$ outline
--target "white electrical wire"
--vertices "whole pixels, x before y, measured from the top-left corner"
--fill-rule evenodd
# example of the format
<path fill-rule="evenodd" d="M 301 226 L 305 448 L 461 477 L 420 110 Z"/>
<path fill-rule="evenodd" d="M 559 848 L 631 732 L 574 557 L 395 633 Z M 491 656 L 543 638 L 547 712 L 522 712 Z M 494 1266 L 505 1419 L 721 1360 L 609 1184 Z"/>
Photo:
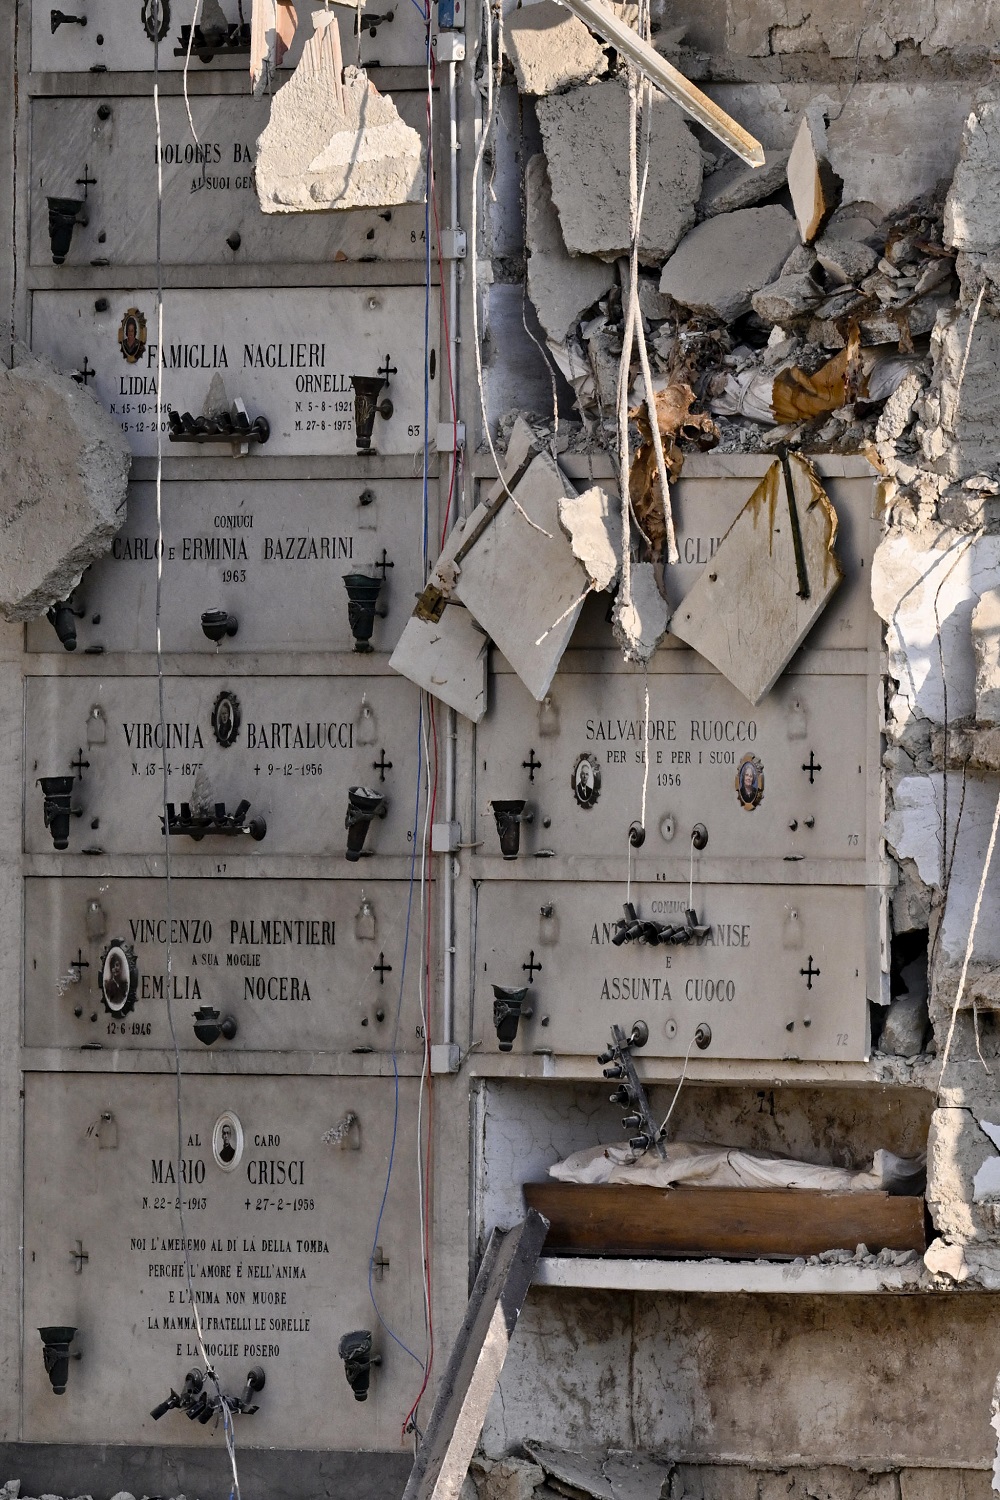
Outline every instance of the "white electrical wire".
<path fill-rule="evenodd" d="M 998 796 L 991 832 L 972 916 L 959 982 L 953 1007 L 938 1080 L 939 1093 L 949 1057 L 959 1009 L 964 996 L 965 986 L 984 894 L 1000 825 L 1000 794 Z M 942 864 L 944 856 L 944 850 L 942 845 Z"/>
<path fill-rule="evenodd" d="M 669 1108 L 665 1117 L 659 1128 L 657 1139 L 662 1139 L 664 1132 L 673 1112 L 685 1080 L 692 1049 L 696 1043 L 697 1032 L 692 1037 L 685 1055 L 680 1076 Z"/>
<path fill-rule="evenodd" d="M 241 1500 L 232 1415 L 205 1347 L 199 1306 L 195 1294 L 193 1272 L 185 1216 L 181 1164 L 183 1155 L 182 1066 L 174 1021 L 171 991 L 172 965 L 172 903 L 170 838 L 167 812 L 168 786 L 166 718 L 161 615 L 164 543 L 162 493 L 163 467 L 163 416 L 165 408 L 163 388 L 163 307 L 162 235 L 163 184 L 162 159 L 162 129 L 159 88 L 159 56 L 160 0 L 154 0 L 154 63 L 153 96 L 156 139 L 156 306 L 157 330 L 156 383 L 156 486 L 157 561 L 155 615 L 158 709 L 161 738 L 162 795 L 167 942 L 165 951 L 167 1014 L 174 1056 L 177 1145 L 178 1214 L 185 1261 L 186 1285 L 199 1352 L 208 1379 L 214 1387 L 232 1474 L 231 1500 Z"/>
<path fill-rule="evenodd" d="M 195 4 L 184 63 L 182 83 L 184 100 L 190 131 L 196 145 L 200 145 L 200 140 L 195 129 L 188 92 L 188 75 L 195 29 L 202 6 L 203 0 L 195 0 Z"/>
<path fill-rule="evenodd" d="M 640 822 L 641 826 L 645 831 L 646 823 L 647 795 L 649 768 L 649 723 L 650 701 L 648 665 L 645 665 L 644 670 L 644 761 Z"/>

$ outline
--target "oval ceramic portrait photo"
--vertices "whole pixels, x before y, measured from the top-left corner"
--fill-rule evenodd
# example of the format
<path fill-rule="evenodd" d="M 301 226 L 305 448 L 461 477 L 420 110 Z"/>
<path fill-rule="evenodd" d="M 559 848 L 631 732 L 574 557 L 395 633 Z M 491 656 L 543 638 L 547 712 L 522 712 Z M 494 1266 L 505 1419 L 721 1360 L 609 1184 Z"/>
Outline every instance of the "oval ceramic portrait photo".
<path fill-rule="evenodd" d="M 244 1150 L 244 1133 L 240 1120 L 233 1111 L 224 1111 L 217 1120 L 212 1130 L 212 1151 L 215 1162 L 224 1171 L 233 1171 L 238 1167 Z"/>

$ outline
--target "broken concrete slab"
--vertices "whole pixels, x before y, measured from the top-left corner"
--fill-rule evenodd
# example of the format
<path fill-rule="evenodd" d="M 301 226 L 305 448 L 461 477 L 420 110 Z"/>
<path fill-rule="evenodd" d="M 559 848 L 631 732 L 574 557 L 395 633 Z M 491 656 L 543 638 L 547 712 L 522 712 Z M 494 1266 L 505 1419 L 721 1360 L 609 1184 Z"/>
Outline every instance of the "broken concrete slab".
<path fill-rule="evenodd" d="M 671 623 L 672 633 L 704 656 L 755 705 L 767 694 L 824 609 L 844 576 L 835 552 L 838 525 L 836 513 L 810 462 L 796 454 L 789 454 L 786 465 L 775 461 L 722 539 L 710 563 L 683 600 Z"/>
<path fill-rule="evenodd" d="M 922 421 L 918 430 L 923 458 L 954 482 L 992 467 L 996 460 L 996 433 L 1000 420 L 1000 381 L 996 378 L 1000 360 L 1000 321 L 984 308 L 973 327 L 971 317 L 955 308 L 939 313 L 930 341 L 935 368 L 931 384 L 922 402 Z"/>
<path fill-rule="evenodd" d="M 545 1474 L 541 1466 L 515 1457 L 506 1457 L 499 1460 L 475 1458 L 470 1471 L 475 1475 L 478 1500 L 531 1500 L 537 1489 L 544 1484 Z"/>
<path fill-rule="evenodd" d="M 783 274 L 776 279 L 753 293 L 751 303 L 753 309 L 764 321 L 782 327 L 797 318 L 805 315 L 817 308 L 826 294 L 806 271 L 792 274 Z"/>
<path fill-rule="evenodd" d="M 761 286 L 774 281 L 797 242 L 796 224 L 791 214 L 779 204 L 720 213 L 700 224 L 686 235 L 662 269 L 659 290 L 686 307 L 730 323 L 750 310 L 752 296 Z"/>
<path fill-rule="evenodd" d="M 876 267 L 879 258 L 878 253 L 863 240 L 852 238 L 829 228 L 813 243 L 819 263 L 836 284 L 847 284 L 856 285 Z"/>
<path fill-rule="evenodd" d="M 802 240 L 811 244 L 839 204 L 843 183 L 830 164 L 825 117 L 819 107 L 812 106 L 804 113 L 789 156 L 787 167 L 787 180 Z"/>
<path fill-rule="evenodd" d="M 944 218 L 944 240 L 959 250 L 987 253 L 995 250 L 1000 242 L 1000 143 L 997 136 L 1000 123 L 1000 98 L 995 96 L 978 100 L 966 121 L 956 169 L 945 203 Z"/>
<path fill-rule="evenodd" d="M 623 83 L 613 80 L 538 100 L 537 109 L 553 196 L 568 251 L 613 260 L 627 253 L 630 245 L 628 174 L 628 99 Z M 695 221 L 695 205 L 703 179 L 701 150 L 678 107 L 658 96 L 653 107 L 650 165 L 638 255 L 643 264 L 660 266 Z"/>
<path fill-rule="evenodd" d="M 277 70 L 293 41 L 297 27 L 297 14 L 290 0 L 253 0 L 251 19 L 250 63 L 249 67 L 252 93 L 257 96 L 271 88 Z"/>
<path fill-rule="evenodd" d="M 380 94 L 359 68 L 343 68 L 336 12 L 316 13 L 314 34 L 307 42 L 293 76 L 274 94 L 268 125 L 258 139 L 255 172 L 258 199 L 264 213 L 338 210 L 424 202 L 425 183 L 419 134 L 402 121 L 391 98 Z"/>
<path fill-rule="evenodd" d="M 491 637 L 538 702 L 545 697 L 589 590 L 588 578 L 559 525 L 559 503 L 572 491 L 553 458 L 545 451 L 533 459 L 520 482 L 511 487 L 517 506 L 508 499 L 480 532 L 473 547 L 462 559 L 453 592 Z"/>
<path fill-rule="evenodd" d="M 592 1500 L 616 1500 L 612 1482 L 604 1473 L 606 1450 L 597 1446 L 575 1448 L 570 1452 L 546 1443 L 530 1439 L 524 1443 L 525 1450 L 544 1470 L 550 1485 L 561 1493 L 578 1497 L 588 1497 Z"/>
<path fill-rule="evenodd" d="M 448 603 L 438 621 L 422 620 L 414 614 L 407 622 L 389 661 L 389 666 L 475 723 L 479 723 L 487 711 L 487 694 L 488 638 L 466 609 L 454 603 Z"/>
<path fill-rule="evenodd" d="M 608 69 L 608 58 L 605 49 L 591 34 L 585 25 L 556 0 L 536 0 L 531 4 L 516 10 L 508 20 L 505 32 L 506 50 L 511 59 L 520 92 L 532 95 L 549 95 L 574 86 L 591 83 Z"/>
<path fill-rule="evenodd" d="M 621 517 L 617 502 L 613 505 L 607 494 L 595 485 L 579 495 L 561 499 L 558 504 L 559 524 L 569 539 L 574 555 L 583 566 L 592 590 L 603 591 L 611 587 L 618 576 L 621 565 Z"/>
<path fill-rule="evenodd" d="M 926 986 L 924 992 L 907 993 L 899 996 L 891 1004 L 886 1015 L 878 1045 L 880 1052 L 902 1057 L 913 1057 L 921 1054 L 929 1023 Z"/>
<path fill-rule="evenodd" d="M 980 724 L 1000 725 L 1000 588 L 985 591 L 973 609 L 971 625 L 976 675 L 976 719 Z"/>
<path fill-rule="evenodd" d="M 655 567 L 652 563 L 639 562 L 631 564 L 628 591 L 623 586 L 616 596 L 612 619 L 613 633 L 627 661 L 641 663 L 649 662 L 664 638 L 670 621 L 670 609 L 658 586 Z"/>
<path fill-rule="evenodd" d="M 995 1150 L 971 1113 L 967 1109 L 939 1108 L 933 1111 L 928 1134 L 926 1203 L 937 1232 L 956 1242 L 965 1243 L 978 1238 L 973 1202 L 973 1182 L 976 1174 L 987 1159 L 995 1156 Z"/>
<path fill-rule="evenodd" d="M 581 255 L 571 256 L 566 250 L 552 198 L 545 157 L 538 153 L 527 163 L 524 180 L 525 196 L 528 292 L 546 334 L 557 343 L 562 343 L 581 315 L 601 298 L 616 281 L 615 267 L 595 257 Z M 542 8 L 536 4 L 528 10 Z"/>
<path fill-rule="evenodd" d="M 30 356 L 11 370 L 0 369 L 0 615 L 12 622 L 33 619 L 70 594 L 89 564 L 106 554 L 124 521 L 131 452 L 122 430 L 84 386 L 54 370 L 48 363 Z"/>
<path fill-rule="evenodd" d="M 738 158 L 728 161 L 705 179 L 696 211 L 700 221 L 714 216 L 758 205 L 785 188 L 788 150 L 765 150 L 765 162 L 761 167 L 752 168 Z"/>

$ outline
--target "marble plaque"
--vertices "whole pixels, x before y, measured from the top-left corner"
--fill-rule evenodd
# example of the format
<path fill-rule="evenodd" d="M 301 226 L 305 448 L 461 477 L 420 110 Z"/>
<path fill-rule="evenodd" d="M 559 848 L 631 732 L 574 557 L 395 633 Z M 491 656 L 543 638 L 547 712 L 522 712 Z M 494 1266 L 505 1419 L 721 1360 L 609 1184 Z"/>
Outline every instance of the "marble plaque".
<path fill-rule="evenodd" d="M 163 543 L 161 602 L 161 633 L 164 652 L 216 653 L 217 647 L 201 628 L 204 611 L 222 607 L 237 620 L 237 634 L 223 637 L 219 647 L 227 653 L 354 650 L 344 577 L 354 572 L 384 578 L 377 605 L 388 613 L 375 619 L 369 644 L 374 652 L 391 652 L 422 585 L 421 558 L 422 504 L 419 482 L 365 479 L 353 481 L 245 483 L 239 484 L 172 482 L 162 488 Z M 155 485 L 142 483 L 130 486 L 126 521 L 107 556 L 88 569 L 74 597 L 81 614 L 76 622 L 78 653 L 100 647 L 110 652 L 155 650 L 155 611 L 158 540 Z M 64 649 L 51 625 L 43 617 L 27 627 L 28 650 L 62 653 Z"/>
<path fill-rule="evenodd" d="M 699 1058 L 858 1061 L 867 1056 L 867 996 L 877 994 L 877 973 L 869 977 L 865 888 L 693 884 L 694 910 L 706 933 L 686 943 L 612 942 L 626 896 L 626 882 L 614 883 L 484 882 L 479 891 L 476 946 L 475 1034 L 484 1036 L 484 1051 L 499 1051 L 493 1024 L 493 986 L 531 986 L 523 1003 L 533 1014 L 519 1024 L 513 1051 L 597 1056 L 608 1044 L 612 1022 L 628 1031 L 638 1018 L 649 1026 L 649 1042 L 638 1056 Z M 689 885 L 633 881 L 629 893 L 639 921 L 684 927 Z M 691 1044 L 697 1026 L 704 1021 L 712 1034 L 704 1051 Z"/>
<path fill-rule="evenodd" d="M 156 677 L 28 678 L 26 685 L 27 793 L 25 807 L 25 848 L 30 852 L 52 852 L 53 839 L 43 822 L 43 796 L 35 778 L 75 776 L 71 801 L 82 813 L 70 819 L 69 852 L 162 853 L 162 744 L 166 740 L 168 799 L 175 807 L 224 804 L 228 814 L 247 800 L 246 822 L 262 817 L 267 825 L 264 839 L 207 831 L 200 841 L 182 832 L 171 838 L 173 853 L 210 855 L 224 875 L 227 861 L 257 853 L 337 856 L 329 874 L 377 876 L 380 855 L 409 855 L 417 773 L 418 692 L 400 678 L 184 677 L 164 679 L 165 717 L 161 725 Z M 355 785 L 381 792 L 388 808 L 384 817 L 372 817 L 364 847 L 374 853 L 355 863 L 346 861 L 348 792 Z"/>
<path fill-rule="evenodd" d="M 32 349 L 46 355 L 65 374 L 79 373 L 126 434 L 135 455 L 156 455 L 158 422 L 165 457 L 230 456 L 233 445 L 222 439 L 204 445 L 169 441 L 168 412 L 210 414 L 241 398 L 251 422 L 262 415 L 271 428 L 266 443 L 254 443 L 245 463 L 249 472 L 257 455 L 319 454 L 358 457 L 352 376 L 389 375 L 377 399 L 390 405 L 375 417 L 370 452 L 412 455 L 416 464 L 423 450 L 424 291 L 421 287 L 316 288 L 168 290 L 164 293 L 161 391 L 157 391 L 157 325 L 155 292 L 148 288 L 109 292 L 37 291 L 32 294 Z M 431 342 L 435 345 L 436 296 L 431 309 Z"/>
<path fill-rule="evenodd" d="M 191 1302 L 197 1303 L 206 1347 L 224 1393 L 242 1394 L 248 1371 L 258 1365 L 267 1377 L 256 1415 L 235 1416 L 237 1447 L 395 1448 L 400 1424 L 421 1383 L 421 1367 L 381 1330 L 369 1293 L 369 1271 L 394 1124 L 394 1080 L 329 1077 L 185 1077 L 181 1095 L 181 1151 L 173 1077 L 28 1074 L 25 1080 L 25 1178 L 23 1434 L 26 1441 L 214 1446 L 223 1441 L 214 1421 L 204 1426 L 173 1409 L 154 1422 L 150 1414 L 200 1363 Z M 416 1174 L 399 1156 L 381 1225 L 371 1284 L 383 1315 L 399 1338 L 422 1358 L 424 1348 Z M 370 1329 L 383 1363 L 372 1371 L 368 1400 L 356 1402 L 336 1350 L 344 1333 Z M 44 1369 L 39 1326 L 76 1328 L 66 1392 L 55 1396 Z M 416 1080 L 399 1080 L 399 1128 L 409 1140 L 416 1128 Z"/>

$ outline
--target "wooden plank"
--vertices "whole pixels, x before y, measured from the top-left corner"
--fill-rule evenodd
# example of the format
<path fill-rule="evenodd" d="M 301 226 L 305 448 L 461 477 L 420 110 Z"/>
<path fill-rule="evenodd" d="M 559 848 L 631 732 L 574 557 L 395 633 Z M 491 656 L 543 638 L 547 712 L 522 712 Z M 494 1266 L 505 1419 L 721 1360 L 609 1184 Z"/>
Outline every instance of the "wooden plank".
<path fill-rule="evenodd" d="M 548 1226 L 545 1218 L 530 1208 L 525 1220 L 508 1231 L 493 1230 L 472 1292 L 464 1320 L 440 1383 L 431 1415 L 403 1495 L 403 1500 L 458 1500 L 520 1313 L 531 1284 Z"/>
<path fill-rule="evenodd" d="M 832 1249 L 853 1249 L 862 1242 L 871 1250 L 925 1250 L 924 1198 L 891 1196 L 880 1192 L 828 1193 L 797 1189 L 659 1188 L 624 1185 L 582 1185 L 548 1181 L 524 1185 L 525 1202 L 551 1221 L 545 1251 L 610 1256 L 662 1257 L 711 1255 L 734 1259 L 764 1256 L 808 1256 Z"/>

